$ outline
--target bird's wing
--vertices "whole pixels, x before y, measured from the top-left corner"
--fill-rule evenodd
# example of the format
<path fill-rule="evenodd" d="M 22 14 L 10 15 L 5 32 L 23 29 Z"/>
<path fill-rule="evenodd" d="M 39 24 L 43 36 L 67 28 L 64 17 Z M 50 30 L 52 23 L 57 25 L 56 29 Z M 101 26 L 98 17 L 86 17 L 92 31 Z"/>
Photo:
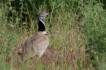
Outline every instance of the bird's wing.
<path fill-rule="evenodd" d="M 46 36 L 42 35 L 36 35 L 32 37 L 28 40 L 27 39 L 27 43 L 33 45 L 31 44 L 35 45 L 33 44 L 37 44 L 41 43 L 47 39 Z"/>
<path fill-rule="evenodd" d="M 43 43 L 47 40 L 49 39 L 44 35 L 35 34 L 35 35 L 28 39 L 25 43 L 24 48 L 27 48 L 28 49 L 32 47 L 37 47 Z"/>

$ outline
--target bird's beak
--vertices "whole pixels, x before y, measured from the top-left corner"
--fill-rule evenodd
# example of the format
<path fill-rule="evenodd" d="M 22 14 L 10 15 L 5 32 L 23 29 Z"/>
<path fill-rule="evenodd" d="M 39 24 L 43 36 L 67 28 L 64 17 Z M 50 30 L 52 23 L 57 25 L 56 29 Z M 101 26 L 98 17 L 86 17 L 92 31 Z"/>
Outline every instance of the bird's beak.
<path fill-rule="evenodd" d="M 46 17 L 49 13 L 45 13 Z"/>

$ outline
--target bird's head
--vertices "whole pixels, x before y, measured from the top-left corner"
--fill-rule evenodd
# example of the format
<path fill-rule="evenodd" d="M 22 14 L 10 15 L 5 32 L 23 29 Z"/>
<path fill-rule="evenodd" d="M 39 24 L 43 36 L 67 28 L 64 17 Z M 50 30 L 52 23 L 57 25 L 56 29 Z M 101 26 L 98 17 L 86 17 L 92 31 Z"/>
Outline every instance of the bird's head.
<path fill-rule="evenodd" d="M 50 13 L 43 12 L 40 12 L 38 15 L 38 19 L 44 22 L 45 21 L 45 17 Z"/>

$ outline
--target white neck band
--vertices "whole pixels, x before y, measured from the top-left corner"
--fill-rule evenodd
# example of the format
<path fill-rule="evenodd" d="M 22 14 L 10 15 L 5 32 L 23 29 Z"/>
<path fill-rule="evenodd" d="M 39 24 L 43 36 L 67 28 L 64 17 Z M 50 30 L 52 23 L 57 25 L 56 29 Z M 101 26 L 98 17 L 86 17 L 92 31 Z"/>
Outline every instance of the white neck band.
<path fill-rule="evenodd" d="M 40 20 L 44 25 L 45 25 L 44 21 Z"/>
<path fill-rule="evenodd" d="M 47 34 L 47 32 L 45 31 L 41 32 L 44 34 Z"/>

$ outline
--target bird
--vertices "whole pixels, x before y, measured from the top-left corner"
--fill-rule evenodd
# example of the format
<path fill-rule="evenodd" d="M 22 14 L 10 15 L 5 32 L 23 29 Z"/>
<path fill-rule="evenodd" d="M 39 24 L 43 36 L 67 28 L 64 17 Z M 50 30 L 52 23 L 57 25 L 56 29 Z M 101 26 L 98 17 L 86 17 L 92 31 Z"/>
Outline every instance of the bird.
<path fill-rule="evenodd" d="M 24 45 L 21 53 L 20 54 L 23 61 L 28 59 L 29 58 L 33 58 L 31 57 L 38 56 L 40 59 L 42 55 L 43 55 L 47 48 L 49 44 L 49 38 L 48 38 L 45 26 L 45 20 L 46 16 L 50 13 L 43 12 L 40 12 L 38 15 L 38 32 L 26 40 L 25 44 Z"/>

